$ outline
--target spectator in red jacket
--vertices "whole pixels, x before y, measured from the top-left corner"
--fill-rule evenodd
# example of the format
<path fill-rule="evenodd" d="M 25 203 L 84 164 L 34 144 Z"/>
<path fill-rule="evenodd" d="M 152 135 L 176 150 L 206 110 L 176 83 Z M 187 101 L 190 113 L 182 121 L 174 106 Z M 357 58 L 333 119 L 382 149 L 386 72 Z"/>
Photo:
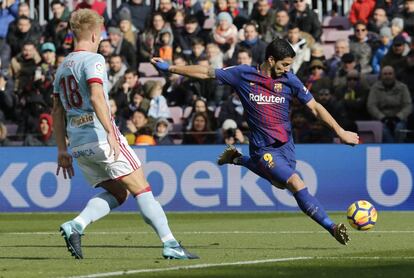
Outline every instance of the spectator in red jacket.
<path fill-rule="evenodd" d="M 376 1 L 372 0 L 355 0 L 352 5 L 351 8 L 349 15 L 349 19 L 352 25 L 354 25 L 359 21 L 363 21 L 366 25 L 368 22 L 368 20 L 371 16 L 374 10 L 376 3 Z"/>

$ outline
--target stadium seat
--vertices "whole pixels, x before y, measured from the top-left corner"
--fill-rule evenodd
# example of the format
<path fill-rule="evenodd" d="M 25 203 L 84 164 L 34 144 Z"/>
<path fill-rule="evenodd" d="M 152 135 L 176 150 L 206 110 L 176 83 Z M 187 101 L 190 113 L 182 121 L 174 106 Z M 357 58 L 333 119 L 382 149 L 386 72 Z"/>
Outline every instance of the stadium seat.
<path fill-rule="evenodd" d="M 358 127 L 358 133 L 363 143 L 380 143 L 382 142 L 383 130 L 383 126 L 382 122 L 378 121 L 356 121 L 356 123 Z"/>
<path fill-rule="evenodd" d="M 341 16 L 327 16 L 323 19 L 322 24 L 322 26 L 325 28 L 336 28 L 342 30 L 349 30 L 352 26 L 347 17 Z"/>
<path fill-rule="evenodd" d="M 141 77 L 140 76 L 139 81 L 143 86 L 147 81 L 153 80 L 151 81 L 156 81 L 161 82 L 162 87 L 163 86 L 167 83 L 166 82 L 165 78 L 161 77 Z"/>
<path fill-rule="evenodd" d="M 171 106 L 173 107 L 169 107 L 170 111 L 170 114 L 173 121 L 173 124 L 182 124 L 183 110 L 180 106 Z"/>
<path fill-rule="evenodd" d="M 142 76 L 146 77 L 155 76 L 159 76 L 159 73 L 154 66 L 150 63 L 140 63 L 139 66 L 138 70 L 141 75 Z"/>
<path fill-rule="evenodd" d="M 328 29 L 324 30 L 324 31 L 321 39 L 326 43 L 335 43 L 337 40 L 342 39 L 348 39 L 350 35 L 353 35 L 355 31 L 351 30 L 346 30 Z"/>
<path fill-rule="evenodd" d="M 15 136 L 18 128 L 18 125 L 14 124 L 6 124 L 6 127 L 8 136 Z"/>

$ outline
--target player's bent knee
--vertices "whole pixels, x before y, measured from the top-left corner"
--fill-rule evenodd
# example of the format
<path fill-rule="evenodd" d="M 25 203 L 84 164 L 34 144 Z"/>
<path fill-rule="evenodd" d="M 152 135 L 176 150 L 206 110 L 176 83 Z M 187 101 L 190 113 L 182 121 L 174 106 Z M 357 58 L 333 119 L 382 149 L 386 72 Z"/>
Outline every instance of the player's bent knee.
<path fill-rule="evenodd" d="M 287 187 L 288 186 L 284 183 L 273 180 L 272 179 L 271 183 L 273 186 L 279 189 L 285 190 Z"/>
<path fill-rule="evenodd" d="M 287 183 L 286 188 L 293 193 L 297 192 L 305 188 L 305 185 L 303 181 L 297 173 L 294 173 L 287 181 Z"/>

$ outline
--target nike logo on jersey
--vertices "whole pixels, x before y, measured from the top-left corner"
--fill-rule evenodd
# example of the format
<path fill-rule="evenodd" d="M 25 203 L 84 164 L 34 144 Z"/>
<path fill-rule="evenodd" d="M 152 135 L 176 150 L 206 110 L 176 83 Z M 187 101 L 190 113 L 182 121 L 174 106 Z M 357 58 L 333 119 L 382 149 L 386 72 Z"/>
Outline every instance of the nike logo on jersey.
<path fill-rule="evenodd" d="M 272 104 L 276 103 L 280 104 L 281 103 L 285 103 L 285 97 L 282 97 L 271 95 L 266 96 L 262 94 L 257 95 L 250 93 L 249 96 L 249 100 L 261 105 L 264 104 Z"/>

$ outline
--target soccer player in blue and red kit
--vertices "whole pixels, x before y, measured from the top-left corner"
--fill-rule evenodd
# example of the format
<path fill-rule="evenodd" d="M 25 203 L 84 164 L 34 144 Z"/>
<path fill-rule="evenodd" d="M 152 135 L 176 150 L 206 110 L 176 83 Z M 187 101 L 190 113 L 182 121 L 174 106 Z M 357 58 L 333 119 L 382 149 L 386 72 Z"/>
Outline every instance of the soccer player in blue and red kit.
<path fill-rule="evenodd" d="M 326 229 L 340 243 L 346 245 L 349 239 L 345 225 L 341 223 L 336 224 L 330 219 L 317 199 L 309 193 L 302 179 L 295 170 L 296 162 L 289 115 L 290 105 L 294 97 L 309 108 L 316 117 L 320 119 L 334 131 L 343 143 L 353 145 L 358 144 L 359 140 L 358 134 L 343 130 L 324 107 L 316 101 L 311 94 L 296 76 L 289 70 L 295 56 L 295 52 L 287 41 L 280 39 L 275 39 L 266 47 L 265 62 L 257 68 L 246 65 L 241 65 L 220 69 L 215 69 L 196 65 L 192 66 L 171 66 L 158 58 L 153 58 L 152 62 L 159 70 L 201 79 L 216 78 L 220 83 L 230 85 L 238 95 L 247 115 L 247 120 L 250 130 L 250 156 L 242 156 L 234 146 L 228 146 L 219 158 L 218 165 L 226 164 L 226 163 L 245 166 L 258 175 L 266 179 L 273 185 L 281 189 L 288 189 L 294 196 L 301 210 Z"/>

